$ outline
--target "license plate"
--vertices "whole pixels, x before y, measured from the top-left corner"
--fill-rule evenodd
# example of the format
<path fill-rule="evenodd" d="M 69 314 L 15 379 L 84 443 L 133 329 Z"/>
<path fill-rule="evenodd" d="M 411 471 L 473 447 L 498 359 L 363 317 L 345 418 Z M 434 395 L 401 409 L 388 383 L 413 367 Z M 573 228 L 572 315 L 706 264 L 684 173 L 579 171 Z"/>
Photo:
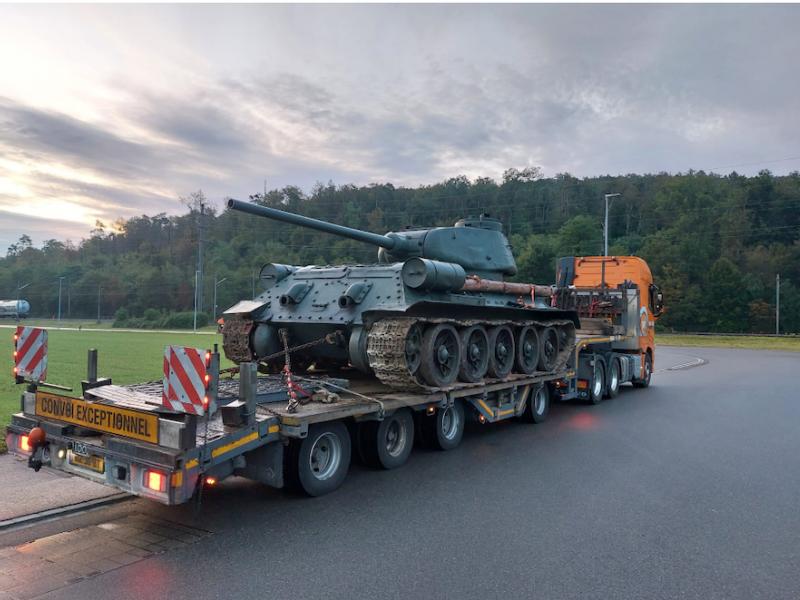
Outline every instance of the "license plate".
<path fill-rule="evenodd" d="M 97 456 L 82 456 L 71 452 L 69 458 L 70 464 L 91 470 L 100 473 L 104 473 L 105 469 L 104 466 L 104 458 Z"/>
<path fill-rule="evenodd" d="M 73 442 L 72 449 L 75 454 L 84 457 L 89 457 L 90 455 L 86 444 L 81 442 Z"/>

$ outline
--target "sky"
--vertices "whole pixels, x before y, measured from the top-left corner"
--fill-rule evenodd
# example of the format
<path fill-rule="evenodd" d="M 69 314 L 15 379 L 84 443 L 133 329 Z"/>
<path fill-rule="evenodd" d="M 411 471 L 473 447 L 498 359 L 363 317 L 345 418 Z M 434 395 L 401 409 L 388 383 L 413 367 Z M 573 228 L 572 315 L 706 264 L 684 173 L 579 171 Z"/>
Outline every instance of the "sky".
<path fill-rule="evenodd" d="M 541 166 L 546 177 L 565 172 L 578 176 L 696 170 L 751 173 L 767 168 L 778 174 L 800 170 L 800 5 L 270 5 L 29 6 L 0 4 L 0 254 L 24 232 L 38 245 L 47 238 L 78 240 L 88 235 L 98 219 L 108 226 L 118 218 L 185 211 L 180 199 L 201 188 L 212 204 L 289 184 L 308 190 L 316 183 L 425 185 L 458 175 L 498 177 L 509 167 Z"/>

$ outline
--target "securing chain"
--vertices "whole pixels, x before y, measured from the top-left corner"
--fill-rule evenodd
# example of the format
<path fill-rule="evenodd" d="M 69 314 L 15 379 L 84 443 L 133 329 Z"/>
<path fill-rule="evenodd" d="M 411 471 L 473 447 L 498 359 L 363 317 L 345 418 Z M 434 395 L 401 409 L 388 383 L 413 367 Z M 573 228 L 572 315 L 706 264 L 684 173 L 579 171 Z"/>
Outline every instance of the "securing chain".
<path fill-rule="evenodd" d="M 261 358 L 257 362 L 260 364 L 267 364 L 271 361 L 280 357 L 325 343 L 331 344 L 335 344 L 344 339 L 343 334 L 341 330 L 337 330 L 315 340 L 302 344 L 288 348 L 288 334 L 287 330 L 282 328 L 278 331 L 284 345 L 284 349 Z M 234 374 L 239 372 L 239 367 L 235 366 L 220 370 L 220 374 Z M 286 332 L 285 336 L 279 332 Z"/>

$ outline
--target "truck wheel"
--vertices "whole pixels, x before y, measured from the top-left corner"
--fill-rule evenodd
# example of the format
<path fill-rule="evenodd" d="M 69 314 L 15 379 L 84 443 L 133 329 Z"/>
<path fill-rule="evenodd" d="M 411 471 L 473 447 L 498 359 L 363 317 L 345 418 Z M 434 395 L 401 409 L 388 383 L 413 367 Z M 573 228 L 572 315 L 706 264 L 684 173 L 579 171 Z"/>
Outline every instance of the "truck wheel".
<path fill-rule="evenodd" d="M 536 387 L 529 398 L 524 411 L 521 417 L 523 421 L 534 423 L 540 423 L 547 419 L 550 406 L 550 391 L 547 383 L 543 383 Z"/>
<path fill-rule="evenodd" d="M 449 450 L 458 446 L 462 439 L 465 426 L 465 417 L 463 404 L 457 399 L 452 406 L 437 410 L 435 416 L 422 416 L 420 423 L 424 438 L 428 446 L 440 450 Z"/>
<path fill-rule="evenodd" d="M 295 446 L 295 451 L 289 454 L 295 458 L 296 482 L 302 491 L 311 496 L 319 496 L 332 492 L 342 484 L 348 472 L 351 455 L 351 442 L 347 427 L 341 422 L 316 423 L 309 427 L 308 436 Z"/>
<path fill-rule="evenodd" d="M 644 367 L 645 373 L 645 377 L 641 379 L 637 378 L 632 380 L 633 386 L 637 388 L 645 388 L 649 386 L 652 374 L 652 359 L 650 354 L 646 352 L 645 357 Z"/>
<path fill-rule="evenodd" d="M 414 421 L 410 410 L 404 407 L 381 421 L 368 421 L 361 423 L 359 434 L 359 450 L 362 458 L 367 465 L 377 468 L 390 469 L 396 468 L 405 463 L 411 452 L 414 441 Z"/>
<path fill-rule="evenodd" d="M 617 358 L 611 360 L 607 379 L 605 396 L 608 398 L 614 398 L 619 394 L 620 380 L 620 364 Z"/>
<path fill-rule="evenodd" d="M 598 404 L 603 400 L 605 384 L 605 370 L 602 363 L 597 359 L 595 359 L 594 371 L 589 390 L 589 402 L 592 404 Z"/>

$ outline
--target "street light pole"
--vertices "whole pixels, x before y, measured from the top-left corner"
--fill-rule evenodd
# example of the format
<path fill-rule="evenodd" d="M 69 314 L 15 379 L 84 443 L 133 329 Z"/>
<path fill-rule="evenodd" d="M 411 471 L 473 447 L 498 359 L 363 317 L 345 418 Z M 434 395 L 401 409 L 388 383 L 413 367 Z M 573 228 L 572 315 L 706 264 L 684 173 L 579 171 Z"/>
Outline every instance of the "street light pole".
<path fill-rule="evenodd" d="M 196 332 L 197 326 L 198 297 L 198 288 L 199 272 L 197 269 L 195 272 L 195 291 L 194 298 L 193 321 L 193 331 Z"/>
<path fill-rule="evenodd" d="M 227 280 L 227 277 L 217 281 L 217 276 L 215 273 L 214 278 L 214 284 L 213 307 L 213 319 L 216 323 L 217 315 L 217 289 L 220 284 Z"/>
<path fill-rule="evenodd" d="M 57 319 L 60 325 L 61 318 L 61 314 L 62 292 L 62 283 L 65 276 L 61 276 L 57 279 L 59 279 L 58 303 L 58 317 Z"/>
<path fill-rule="evenodd" d="M 18 281 L 16 296 L 16 303 L 15 307 L 16 321 L 19 322 L 19 309 L 20 295 L 20 291 L 24 289 L 30 285 L 30 282 L 20 286 Z"/>
<path fill-rule="evenodd" d="M 605 201 L 604 233 L 604 256 L 608 256 L 608 248 L 609 226 L 609 199 L 615 197 L 620 196 L 620 193 L 613 193 L 604 195 Z"/>
<path fill-rule="evenodd" d="M 780 334 L 779 328 L 780 308 L 780 274 L 776 274 L 776 303 L 775 326 L 775 330 L 776 336 Z"/>

